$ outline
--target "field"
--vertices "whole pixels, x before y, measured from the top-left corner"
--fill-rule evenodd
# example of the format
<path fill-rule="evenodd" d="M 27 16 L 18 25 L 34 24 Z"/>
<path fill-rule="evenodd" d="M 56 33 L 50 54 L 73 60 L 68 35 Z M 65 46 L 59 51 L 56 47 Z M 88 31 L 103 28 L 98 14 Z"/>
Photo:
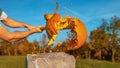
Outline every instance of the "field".
<path fill-rule="evenodd" d="M 120 63 L 114 63 L 105 61 L 91 60 L 85 60 L 81 59 L 83 60 L 78 60 L 76 63 L 76 68 L 120 68 Z"/>
<path fill-rule="evenodd" d="M 27 65 L 26 61 L 26 57 L 24 56 L 0 56 L 0 68 L 26 68 L 27 66 L 25 65 Z M 91 60 L 85 60 L 81 59 L 83 60 L 78 60 L 76 63 L 76 68 L 120 68 L 120 64 L 116 63 L 113 63 L 105 61 Z"/>
<path fill-rule="evenodd" d="M 24 56 L 0 56 L 0 68 L 26 68 L 26 63 L 27 65 L 26 61 L 26 57 Z"/>

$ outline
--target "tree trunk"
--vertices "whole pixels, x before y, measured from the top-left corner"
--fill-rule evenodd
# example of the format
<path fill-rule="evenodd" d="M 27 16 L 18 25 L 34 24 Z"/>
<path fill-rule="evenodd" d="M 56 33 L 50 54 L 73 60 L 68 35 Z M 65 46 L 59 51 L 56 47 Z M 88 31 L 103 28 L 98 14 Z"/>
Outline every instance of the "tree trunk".
<path fill-rule="evenodd" d="M 87 51 L 89 50 L 85 51 L 85 58 L 88 59 L 89 59 L 89 51 Z"/>
<path fill-rule="evenodd" d="M 102 58 L 101 48 L 99 51 L 99 60 L 103 59 Z"/>
<path fill-rule="evenodd" d="M 91 59 L 91 52 L 92 51 L 88 50 L 88 59 Z"/>
<path fill-rule="evenodd" d="M 112 49 L 112 62 L 115 63 L 115 55 L 114 57 L 115 53 L 115 49 Z"/>
<path fill-rule="evenodd" d="M 11 56 L 11 53 L 8 49 L 8 56 Z"/>
<path fill-rule="evenodd" d="M 15 48 L 14 51 L 14 55 L 17 56 L 18 55 L 17 52 L 17 48 Z"/>

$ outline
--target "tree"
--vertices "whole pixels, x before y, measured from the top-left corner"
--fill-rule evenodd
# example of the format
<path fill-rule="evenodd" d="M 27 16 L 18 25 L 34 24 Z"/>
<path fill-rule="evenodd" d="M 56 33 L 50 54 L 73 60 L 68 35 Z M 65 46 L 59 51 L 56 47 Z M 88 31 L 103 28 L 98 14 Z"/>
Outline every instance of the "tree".
<path fill-rule="evenodd" d="M 13 49 L 14 49 L 11 43 L 7 42 L 3 40 L 0 42 L 1 46 L 0 47 L 1 55 L 6 55 L 10 56 L 13 55 Z"/>
<path fill-rule="evenodd" d="M 92 47 L 92 51 L 94 48 L 95 52 L 95 53 L 93 57 L 99 57 L 99 59 L 103 59 L 102 58 L 101 54 L 102 56 L 101 52 L 103 48 L 107 48 L 108 46 L 110 37 L 109 34 L 106 33 L 105 30 L 102 30 L 99 28 L 91 32 L 90 36 L 90 40 L 89 47 Z"/>
<path fill-rule="evenodd" d="M 110 59 L 114 62 L 115 62 L 115 58 L 116 54 L 120 54 L 118 53 L 117 52 L 120 52 L 118 51 L 116 52 L 116 50 L 120 49 L 119 48 L 120 46 L 117 45 L 120 45 L 119 43 L 120 35 L 120 29 L 119 31 L 120 27 L 120 19 L 116 17 L 113 17 L 109 23 L 104 19 L 101 21 L 103 21 L 99 28 L 95 30 L 92 31 L 90 35 L 90 40 L 89 47 L 90 49 L 95 51 L 95 52 L 94 56 L 98 56 L 99 54 L 99 58 L 101 55 L 101 59 L 104 59 L 106 55 L 108 58 L 108 56 L 112 58 Z"/>
<path fill-rule="evenodd" d="M 108 31 L 111 36 L 110 42 L 110 46 L 112 51 L 112 61 L 115 62 L 115 57 L 116 49 L 118 48 L 120 35 L 120 29 L 119 31 L 120 27 L 120 19 L 119 18 L 115 16 L 115 17 L 112 18 L 110 24 L 109 29 L 110 27 L 109 31 Z"/>

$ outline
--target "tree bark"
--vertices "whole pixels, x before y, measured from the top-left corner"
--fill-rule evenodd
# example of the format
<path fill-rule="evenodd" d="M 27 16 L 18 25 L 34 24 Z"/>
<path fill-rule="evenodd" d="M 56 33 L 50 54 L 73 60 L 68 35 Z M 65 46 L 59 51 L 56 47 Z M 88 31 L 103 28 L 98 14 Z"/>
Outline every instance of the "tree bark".
<path fill-rule="evenodd" d="M 115 49 L 112 49 L 112 62 L 115 63 L 115 55 L 114 57 L 115 53 Z"/>

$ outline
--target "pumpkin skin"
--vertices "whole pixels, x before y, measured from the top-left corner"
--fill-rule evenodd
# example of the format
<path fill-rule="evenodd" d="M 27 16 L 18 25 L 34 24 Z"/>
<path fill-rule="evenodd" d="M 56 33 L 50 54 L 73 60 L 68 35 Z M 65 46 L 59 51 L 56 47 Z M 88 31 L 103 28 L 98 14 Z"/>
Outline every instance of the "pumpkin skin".
<path fill-rule="evenodd" d="M 67 45 L 68 50 L 72 50 L 80 48 L 85 42 L 87 38 L 87 31 L 85 26 L 84 23 L 77 18 L 63 18 L 62 20 L 65 20 L 61 22 L 60 20 L 61 20 L 61 16 L 58 14 L 54 14 L 52 15 L 51 16 L 49 19 L 46 17 L 45 17 L 47 22 L 46 23 L 46 30 L 49 40 L 53 39 L 53 41 L 50 43 L 52 44 L 56 38 L 56 37 L 53 38 L 53 35 L 57 35 L 59 32 L 59 30 L 70 29 L 71 31 L 71 32 L 75 33 L 76 37 L 77 38 L 71 39 L 68 41 L 68 47 Z M 67 26 L 63 26 L 66 24 L 67 22 Z M 54 25 L 59 24 L 56 26 Z M 50 46 L 49 44 L 48 46 Z M 60 27 L 62 28 L 59 28 Z"/>
<path fill-rule="evenodd" d="M 77 18 L 73 18 L 72 20 L 74 24 L 73 28 L 70 28 L 72 33 L 73 32 L 74 32 L 76 36 L 76 38 L 75 39 L 71 39 L 68 43 L 68 50 L 72 50 L 80 48 L 86 41 L 87 37 L 87 31 L 85 26 L 84 23 Z M 73 25 L 73 24 L 72 23 L 72 25 Z M 71 46 L 71 44 L 72 44 L 72 45 Z"/>
<path fill-rule="evenodd" d="M 60 20 L 60 15 L 59 14 L 55 14 L 51 15 L 51 14 L 47 14 L 44 16 L 46 20 L 46 27 L 45 28 L 48 35 L 48 38 L 51 39 L 52 37 L 52 35 L 57 35 L 58 34 L 58 30 L 56 29 L 55 24 L 56 23 Z M 48 18 L 50 15 L 52 16 L 49 18 Z M 48 15 L 48 16 L 47 17 L 47 15 Z"/>

